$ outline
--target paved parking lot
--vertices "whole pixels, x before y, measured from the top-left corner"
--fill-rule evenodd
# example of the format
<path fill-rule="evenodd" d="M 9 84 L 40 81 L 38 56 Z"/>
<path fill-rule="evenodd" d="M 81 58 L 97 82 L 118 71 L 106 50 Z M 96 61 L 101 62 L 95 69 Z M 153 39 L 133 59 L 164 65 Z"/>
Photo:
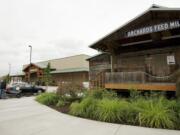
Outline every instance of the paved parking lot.
<path fill-rule="evenodd" d="M 116 124 L 112 124 L 94 121 L 78 118 L 63 114 L 49 108 L 34 101 L 34 97 L 26 97 L 18 99 L 12 99 L 0 100 L 0 135 L 180 135 L 180 131 L 170 130 L 154 129 L 139 127 L 122 125 Z"/>

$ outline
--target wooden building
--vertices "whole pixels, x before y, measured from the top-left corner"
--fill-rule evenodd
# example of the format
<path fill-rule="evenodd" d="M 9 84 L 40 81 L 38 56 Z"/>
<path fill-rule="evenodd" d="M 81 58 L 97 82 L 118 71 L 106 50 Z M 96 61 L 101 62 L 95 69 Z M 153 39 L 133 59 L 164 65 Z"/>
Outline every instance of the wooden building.
<path fill-rule="evenodd" d="M 89 72 L 89 64 L 87 60 L 85 59 L 89 58 L 89 56 L 84 54 L 79 54 L 81 55 L 78 55 L 67 57 L 45 61 L 28 64 L 23 66 L 23 75 L 14 75 L 13 74 L 12 79 L 16 80 L 17 77 L 21 77 L 23 79 L 20 79 L 27 82 L 36 83 L 43 82 L 43 79 L 45 72 L 44 72 L 47 67 L 48 64 L 50 64 L 50 70 L 51 82 L 52 82 L 57 85 L 60 83 L 70 82 L 75 83 L 81 84 L 84 82 L 88 82 L 89 78 L 88 74 Z"/>
<path fill-rule="evenodd" d="M 180 70 L 180 8 L 170 8 L 154 5 L 141 14 L 116 30 L 93 44 L 90 47 L 97 50 L 101 52 L 100 54 L 89 58 L 90 72 L 89 70 L 90 79 L 90 83 L 91 87 L 102 87 L 110 89 L 130 89 L 132 88 L 142 90 L 156 90 L 175 91 L 176 89 L 175 83 L 176 79 L 175 75 L 178 70 Z"/>

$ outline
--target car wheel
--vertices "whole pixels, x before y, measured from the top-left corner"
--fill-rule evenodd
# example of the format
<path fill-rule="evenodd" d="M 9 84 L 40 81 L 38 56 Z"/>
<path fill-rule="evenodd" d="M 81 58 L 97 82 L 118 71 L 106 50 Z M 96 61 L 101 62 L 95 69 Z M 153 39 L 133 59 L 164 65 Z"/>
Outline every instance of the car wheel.
<path fill-rule="evenodd" d="M 38 90 L 38 94 L 41 94 L 42 92 L 42 90 Z"/>
<path fill-rule="evenodd" d="M 19 94 L 16 95 L 17 98 L 20 98 L 22 96 L 20 92 Z"/>

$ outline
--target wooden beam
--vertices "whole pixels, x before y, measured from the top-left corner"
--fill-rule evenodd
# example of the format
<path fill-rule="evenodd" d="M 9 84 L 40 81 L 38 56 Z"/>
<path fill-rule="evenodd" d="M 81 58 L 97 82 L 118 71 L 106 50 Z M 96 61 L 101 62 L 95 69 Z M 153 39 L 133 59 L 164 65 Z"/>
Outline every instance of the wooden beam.
<path fill-rule="evenodd" d="M 150 40 L 139 41 L 130 43 L 122 44 L 120 45 L 123 46 L 128 46 L 140 44 L 149 43 L 154 41 L 150 39 Z"/>
<path fill-rule="evenodd" d="M 153 90 L 168 91 L 176 91 L 176 87 L 175 84 L 154 84 L 156 83 L 148 84 L 139 84 L 141 83 L 137 84 L 121 83 L 113 84 L 115 83 L 106 83 L 105 86 L 105 88 L 110 89 L 126 89 L 126 90 L 130 89 L 134 88 L 132 89 L 143 90 Z"/>
<path fill-rule="evenodd" d="M 162 40 L 172 39 L 176 38 L 180 38 L 180 35 L 174 35 L 174 36 L 162 37 Z"/>

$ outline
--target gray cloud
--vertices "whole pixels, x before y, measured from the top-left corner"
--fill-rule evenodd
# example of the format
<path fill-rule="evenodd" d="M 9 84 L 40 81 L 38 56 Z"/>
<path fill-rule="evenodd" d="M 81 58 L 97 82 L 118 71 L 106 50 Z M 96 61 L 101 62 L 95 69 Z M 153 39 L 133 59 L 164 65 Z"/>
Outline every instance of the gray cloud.
<path fill-rule="evenodd" d="M 1 20 L 0 25 L 0 76 L 8 73 L 8 63 L 11 63 L 12 67 L 12 72 L 15 73 L 20 71 L 23 64 L 29 63 L 29 50 L 28 45 L 33 45 L 33 55 L 32 59 L 34 62 L 39 61 L 68 56 L 77 54 L 82 53 L 93 55 L 97 53 L 95 50 L 89 48 L 88 46 L 97 40 L 110 32 L 148 8 L 154 3 L 164 6 L 176 7 L 180 7 L 180 3 L 179 0 L 138 0 L 134 1 L 130 0 L 123 1 L 119 0 L 90 0 L 88 1 L 82 0 L 16 0 L 0 0 L 0 16 Z"/>

